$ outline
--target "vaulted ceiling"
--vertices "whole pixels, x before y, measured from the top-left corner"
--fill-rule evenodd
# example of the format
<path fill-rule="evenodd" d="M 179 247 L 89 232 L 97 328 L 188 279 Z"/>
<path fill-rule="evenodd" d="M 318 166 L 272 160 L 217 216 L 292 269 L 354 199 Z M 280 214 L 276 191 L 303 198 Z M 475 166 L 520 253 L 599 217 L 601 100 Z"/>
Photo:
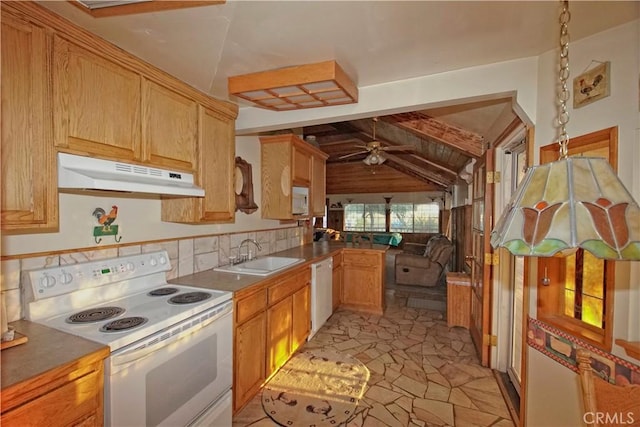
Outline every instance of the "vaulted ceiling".
<path fill-rule="evenodd" d="M 499 139 L 523 127 L 522 122 L 512 109 L 512 99 L 505 98 L 494 100 L 371 118 L 304 127 L 302 132 L 305 139 L 312 135 L 322 151 L 329 155 L 327 162 L 327 190 L 328 194 L 378 192 L 434 191 L 445 190 L 462 179 L 461 175 L 472 161 L 481 157 L 488 146 L 494 145 Z M 369 155 L 365 145 L 374 140 L 374 126 L 376 139 L 385 151 L 380 151 L 386 160 L 382 165 L 367 165 L 362 161 Z M 405 178 L 398 180 L 398 173 Z"/>

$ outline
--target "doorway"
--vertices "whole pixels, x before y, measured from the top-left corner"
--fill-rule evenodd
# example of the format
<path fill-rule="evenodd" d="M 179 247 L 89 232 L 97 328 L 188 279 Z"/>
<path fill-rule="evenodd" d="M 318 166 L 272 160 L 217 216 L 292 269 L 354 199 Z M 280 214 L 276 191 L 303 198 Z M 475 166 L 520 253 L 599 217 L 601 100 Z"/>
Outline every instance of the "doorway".
<path fill-rule="evenodd" d="M 495 369 L 500 384 L 513 416 L 517 420 L 520 415 L 521 391 L 523 387 L 523 369 L 524 365 L 523 344 L 525 301 L 525 280 L 527 273 L 527 265 L 525 257 L 515 257 L 505 250 L 497 250 L 498 264 L 494 272 L 493 285 L 494 289 L 492 318 L 493 322 L 492 334 L 497 335 L 497 345 L 492 348 L 491 367 Z M 502 171 L 502 179 L 496 187 L 495 208 L 497 213 L 502 212 L 524 175 L 527 167 L 527 132 L 523 125 L 520 130 L 496 150 L 496 169 Z"/>

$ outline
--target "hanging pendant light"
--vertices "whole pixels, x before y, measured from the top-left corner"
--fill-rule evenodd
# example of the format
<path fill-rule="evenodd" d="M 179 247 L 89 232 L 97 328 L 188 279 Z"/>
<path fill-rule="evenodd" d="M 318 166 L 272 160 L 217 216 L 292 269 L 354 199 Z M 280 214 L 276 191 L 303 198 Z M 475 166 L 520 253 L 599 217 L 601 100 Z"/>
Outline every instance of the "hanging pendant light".
<path fill-rule="evenodd" d="M 569 73 L 569 43 L 568 24 L 570 17 L 568 2 L 564 0 L 560 20 L 560 66 L 559 77 L 560 87 L 558 98 L 560 107 L 558 113 L 560 157 L 558 161 L 530 167 L 491 233 L 491 244 L 494 248 L 503 247 L 515 255 L 547 257 L 559 254 L 568 254 L 580 248 L 587 250 L 598 258 L 616 260 L 640 260 L 640 208 L 612 168 L 608 161 L 603 158 L 577 157 L 568 157 L 569 138 L 565 129 L 569 119 L 566 103 L 570 96 L 567 84 Z"/>

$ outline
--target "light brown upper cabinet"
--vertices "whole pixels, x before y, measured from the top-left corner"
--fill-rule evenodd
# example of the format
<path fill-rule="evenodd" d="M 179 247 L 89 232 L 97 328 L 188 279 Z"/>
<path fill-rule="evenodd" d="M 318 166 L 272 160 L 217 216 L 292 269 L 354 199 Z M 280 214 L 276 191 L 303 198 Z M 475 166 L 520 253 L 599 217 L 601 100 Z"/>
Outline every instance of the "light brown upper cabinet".
<path fill-rule="evenodd" d="M 262 195 L 262 218 L 286 220 L 311 217 L 317 211 L 322 210 L 320 216 L 324 215 L 325 185 L 324 181 L 326 160 L 328 156 L 320 150 L 305 142 L 293 134 L 260 137 L 261 147 Z M 294 187 L 306 188 L 309 192 L 307 202 L 308 214 L 302 215 L 294 214 L 292 207 L 294 192 Z M 322 208 L 317 207 L 314 202 L 321 200 Z"/>
<path fill-rule="evenodd" d="M 115 160 L 130 161 L 141 161 L 141 78 L 139 74 L 101 57 L 56 35 L 54 39 L 53 89 L 54 99 L 54 126 L 56 147 L 81 154 L 91 154 Z"/>
<path fill-rule="evenodd" d="M 183 222 L 233 222 L 235 215 L 234 171 L 235 149 L 235 122 L 238 112 L 237 105 L 211 97 L 51 12 L 34 2 L 2 2 L 2 176 L 2 230 L 54 231 L 58 228 L 57 151 L 61 151 L 194 173 L 198 185 L 205 188 L 205 198 L 190 198 L 163 200 L 163 220 Z"/>
<path fill-rule="evenodd" d="M 311 205 L 311 213 L 313 217 L 322 217 L 325 215 L 326 199 L 326 157 L 322 157 L 315 155 L 312 159 Z"/>
<path fill-rule="evenodd" d="M 193 223 L 233 222 L 235 218 L 235 201 L 234 182 L 235 160 L 235 121 L 212 110 L 199 106 L 198 138 L 199 158 L 196 176 L 197 183 L 205 189 L 205 198 L 193 198 L 163 199 L 162 206 L 162 221 Z"/>
<path fill-rule="evenodd" d="M 46 77 L 50 64 L 50 56 L 47 49 L 49 39 L 44 28 L 26 22 L 7 12 L 3 1 L 1 25 L 1 71 L 2 79 L 1 102 L 1 178 L 2 182 L 1 201 L 2 211 L 1 218 L 3 231 L 55 231 L 58 226 L 58 209 L 55 160 L 51 120 L 51 81 Z"/>
<path fill-rule="evenodd" d="M 144 79 L 143 84 L 142 111 L 142 125 L 143 157 L 144 161 L 160 167 L 184 170 L 194 172 L 196 168 L 196 151 L 198 119 L 198 104 L 193 100 L 154 82 Z"/>

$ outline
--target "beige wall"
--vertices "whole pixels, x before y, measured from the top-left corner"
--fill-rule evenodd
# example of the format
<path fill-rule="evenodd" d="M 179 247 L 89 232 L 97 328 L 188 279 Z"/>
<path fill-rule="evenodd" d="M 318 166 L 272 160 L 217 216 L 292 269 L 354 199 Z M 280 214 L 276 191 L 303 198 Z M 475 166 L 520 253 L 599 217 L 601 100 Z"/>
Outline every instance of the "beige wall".
<path fill-rule="evenodd" d="M 592 60 L 611 61 L 611 95 L 574 111 L 570 100 L 570 121 L 567 127 L 570 138 L 612 126 L 619 126 L 618 165 L 618 174 L 636 200 L 640 200 L 640 178 L 637 166 L 640 162 L 640 150 L 638 142 L 639 112 L 639 20 L 572 43 L 570 49 L 571 80 L 589 66 Z M 527 426 L 578 426 L 582 424 L 582 410 L 576 374 L 535 350 L 529 348 L 527 374 Z M 616 265 L 616 290 L 614 294 L 614 314 L 613 337 L 640 341 L 638 326 L 640 322 L 640 263 L 620 262 Z M 557 79 L 555 68 L 557 63 L 557 52 L 547 52 L 539 59 L 538 100 L 537 117 L 535 133 L 535 163 L 538 163 L 538 148 L 557 139 L 556 132 L 552 125 L 556 112 L 554 96 Z M 612 353 L 635 364 L 640 362 L 627 356 L 623 349 L 614 345 Z M 529 316 L 536 317 L 536 290 L 532 289 L 530 301 Z"/>

